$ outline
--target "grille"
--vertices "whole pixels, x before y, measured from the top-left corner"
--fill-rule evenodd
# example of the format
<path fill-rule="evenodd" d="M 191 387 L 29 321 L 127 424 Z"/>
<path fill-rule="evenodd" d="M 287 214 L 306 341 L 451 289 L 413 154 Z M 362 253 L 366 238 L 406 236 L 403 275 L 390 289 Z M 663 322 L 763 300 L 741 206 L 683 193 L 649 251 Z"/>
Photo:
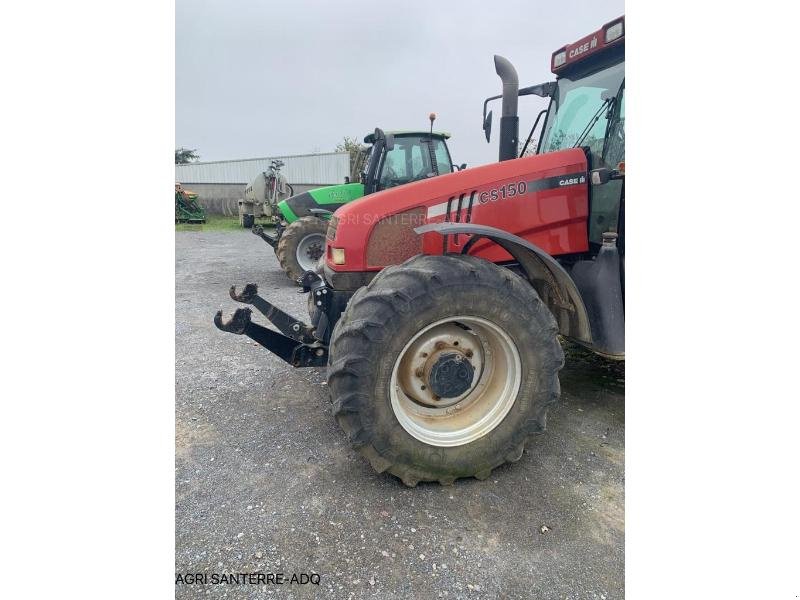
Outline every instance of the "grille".
<path fill-rule="evenodd" d="M 416 208 L 407 211 L 388 216 L 382 219 L 374 226 L 367 245 L 366 257 L 368 267 L 381 267 L 400 263 L 413 256 L 422 252 L 422 237 L 414 232 L 415 228 L 425 223 L 425 208 Z"/>
<path fill-rule="evenodd" d="M 466 193 L 461 193 L 458 197 L 454 196 L 449 198 L 445 215 L 445 222 L 462 222 L 462 210 L 466 207 L 466 213 L 463 220 L 466 223 L 471 222 L 472 211 L 474 202 L 477 195 L 477 190 L 473 190 L 469 195 L 468 200 Z M 443 238 L 443 253 L 447 252 L 448 237 L 446 234 Z M 460 242 L 460 235 L 456 233 L 453 237 L 453 241 L 457 246 Z"/>
<path fill-rule="evenodd" d="M 451 196 L 448 201 L 445 217 L 445 222 L 462 222 L 462 214 L 462 210 L 466 208 L 466 213 L 464 216 L 463 222 L 471 222 L 471 218 L 473 206 L 477 194 L 477 190 L 473 190 L 467 199 L 467 194 L 463 193 L 458 196 Z"/>

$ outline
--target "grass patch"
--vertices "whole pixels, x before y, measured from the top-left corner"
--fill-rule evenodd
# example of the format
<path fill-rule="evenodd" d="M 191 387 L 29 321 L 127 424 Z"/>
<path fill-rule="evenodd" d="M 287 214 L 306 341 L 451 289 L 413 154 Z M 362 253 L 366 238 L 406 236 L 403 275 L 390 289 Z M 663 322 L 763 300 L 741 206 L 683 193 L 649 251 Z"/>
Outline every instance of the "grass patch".
<path fill-rule="evenodd" d="M 244 231 L 239 222 L 238 216 L 207 215 L 205 224 L 195 224 L 181 223 L 175 225 L 175 231 Z M 258 219 L 257 223 L 267 226 L 271 226 L 264 220 Z"/>

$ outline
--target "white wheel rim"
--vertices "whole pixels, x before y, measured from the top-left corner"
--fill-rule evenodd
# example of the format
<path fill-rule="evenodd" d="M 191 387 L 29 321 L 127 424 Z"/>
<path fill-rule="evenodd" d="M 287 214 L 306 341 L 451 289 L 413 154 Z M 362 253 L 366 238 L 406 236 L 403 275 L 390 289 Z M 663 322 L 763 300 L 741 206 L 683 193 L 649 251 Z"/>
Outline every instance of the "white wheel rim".
<path fill-rule="evenodd" d="M 314 233 L 306 236 L 299 242 L 296 252 L 296 259 L 301 268 L 305 271 L 314 270 L 321 256 L 323 255 L 325 247 L 325 238 L 324 234 Z"/>
<path fill-rule="evenodd" d="M 521 385 L 521 362 L 518 349 L 511 338 L 501 327 L 483 318 L 467 316 L 455 316 L 432 323 L 417 333 L 405 346 L 396 359 L 389 384 L 392 409 L 401 426 L 413 437 L 432 446 L 451 447 L 467 444 L 485 436 L 499 425 L 513 406 Z M 431 374 L 445 356 L 456 357 L 457 362 L 468 361 L 472 369 L 472 379 L 467 390 L 459 395 L 443 398 L 432 392 Z"/>

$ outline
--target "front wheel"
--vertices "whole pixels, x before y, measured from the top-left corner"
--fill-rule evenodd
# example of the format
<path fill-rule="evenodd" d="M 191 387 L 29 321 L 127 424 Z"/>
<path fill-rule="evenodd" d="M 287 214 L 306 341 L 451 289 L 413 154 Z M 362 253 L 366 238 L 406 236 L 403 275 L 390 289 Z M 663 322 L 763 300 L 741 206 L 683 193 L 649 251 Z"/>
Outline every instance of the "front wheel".
<path fill-rule="evenodd" d="M 297 220 L 284 229 L 276 248 L 276 254 L 282 269 L 295 283 L 302 276 L 305 271 L 314 270 L 319 260 L 324 255 L 326 239 L 327 222 L 313 216 L 307 216 Z"/>
<path fill-rule="evenodd" d="M 332 334 L 329 358 L 329 384 L 336 417 L 352 443 L 379 472 L 388 471 L 410 486 L 424 480 L 448 484 L 461 477 L 486 478 L 496 466 L 521 458 L 527 437 L 545 429 L 547 409 L 559 396 L 558 371 L 564 363 L 555 320 L 529 283 L 508 270 L 487 261 L 467 256 L 417 256 L 398 266 L 387 268 L 354 295 Z"/>

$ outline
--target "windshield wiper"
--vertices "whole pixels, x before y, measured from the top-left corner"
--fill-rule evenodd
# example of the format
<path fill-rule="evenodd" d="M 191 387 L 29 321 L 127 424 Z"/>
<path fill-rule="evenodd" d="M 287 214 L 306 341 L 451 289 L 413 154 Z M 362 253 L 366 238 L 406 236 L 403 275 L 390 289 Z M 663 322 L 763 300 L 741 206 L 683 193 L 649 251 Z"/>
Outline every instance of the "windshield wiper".
<path fill-rule="evenodd" d="M 579 146 L 584 140 L 602 114 L 603 110 L 610 107 L 615 98 L 611 97 L 612 98 L 607 98 L 603 101 L 598 109 L 573 146 L 574 149 Z"/>

